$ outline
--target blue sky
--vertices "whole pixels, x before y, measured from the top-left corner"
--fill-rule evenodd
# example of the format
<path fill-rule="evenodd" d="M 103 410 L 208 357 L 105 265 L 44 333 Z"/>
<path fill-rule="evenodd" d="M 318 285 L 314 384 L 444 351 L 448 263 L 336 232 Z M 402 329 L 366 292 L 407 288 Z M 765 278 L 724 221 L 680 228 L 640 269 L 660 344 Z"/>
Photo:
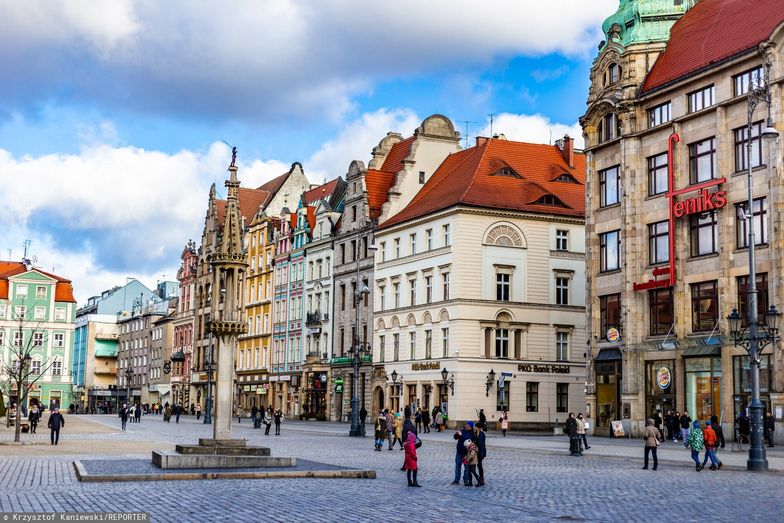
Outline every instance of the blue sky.
<path fill-rule="evenodd" d="M 544 142 L 568 132 L 580 140 L 577 120 L 584 110 L 590 65 L 594 57 L 602 20 L 617 7 L 617 0 L 562 0 L 554 11 L 547 2 L 501 0 L 477 3 L 460 0 L 402 1 L 394 4 L 344 0 L 317 2 L 235 0 L 214 5 L 183 0 L 161 3 L 131 0 L 97 3 L 86 0 L 8 0 L 0 6 L 0 101 L 0 257 L 20 258 L 23 239 L 29 239 L 42 267 L 72 279 L 80 300 L 135 275 L 149 284 L 175 275 L 180 251 L 188 238 L 199 239 L 209 184 L 222 181 L 230 153 L 221 139 L 238 146 L 243 185 L 256 186 L 300 160 L 313 183 L 344 174 L 352 159 L 368 160 L 372 147 L 390 130 L 409 135 L 425 116 L 439 112 L 451 118 L 462 134 L 469 120 L 469 138 L 488 133 L 488 114 L 497 115 L 494 130 L 514 139 Z"/>

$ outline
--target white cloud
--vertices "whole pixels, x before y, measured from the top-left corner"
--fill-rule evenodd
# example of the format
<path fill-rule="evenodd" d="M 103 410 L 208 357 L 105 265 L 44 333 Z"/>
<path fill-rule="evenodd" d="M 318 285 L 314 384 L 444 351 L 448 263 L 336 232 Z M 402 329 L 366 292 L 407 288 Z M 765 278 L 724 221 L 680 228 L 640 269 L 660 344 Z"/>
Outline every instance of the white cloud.
<path fill-rule="evenodd" d="M 16 79 L 0 85 L 0 100 L 30 102 L 67 96 L 69 100 L 115 105 L 144 111 L 195 114 L 201 116 L 225 115 L 246 119 L 290 116 L 339 120 L 352 108 L 351 97 L 385 79 L 428 73 L 452 74 L 456 68 L 488 64 L 497 58 L 558 52 L 570 55 L 586 54 L 594 49 L 602 19 L 617 7 L 617 0 L 562 0 L 556 9 L 549 3 L 500 0 L 482 2 L 481 8 L 470 0 L 404 0 L 394 3 L 341 0 L 318 2 L 236 0 L 232 2 L 144 1 L 93 2 L 86 0 L 11 0 L 0 4 L 0 75 Z"/>
<path fill-rule="evenodd" d="M 569 124 L 556 123 L 541 114 L 527 115 L 503 113 L 494 117 L 492 132 L 489 124 L 479 133 L 484 136 L 501 133 L 511 140 L 533 143 L 551 143 L 567 134 L 575 140 L 575 148 L 584 148 L 584 141 L 581 128 L 579 123 Z"/>

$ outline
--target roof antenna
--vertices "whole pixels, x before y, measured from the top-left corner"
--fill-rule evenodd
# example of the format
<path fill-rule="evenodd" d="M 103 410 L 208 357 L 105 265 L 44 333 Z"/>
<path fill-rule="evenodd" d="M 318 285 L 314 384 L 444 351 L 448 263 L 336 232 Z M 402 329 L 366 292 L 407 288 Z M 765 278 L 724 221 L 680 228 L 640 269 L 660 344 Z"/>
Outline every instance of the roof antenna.
<path fill-rule="evenodd" d="M 492 138 L 493 135 L 493 130 L 494 116 L 493 114 L 489 114 L 490 124 L 490 133 L 489 133 Z"/>
<path fill-rule="evenodd" d="M 468 132 L 468 128 L 469 124 L 477 123 L 479 122 L 471 121 L 456 121 L 459 123 L 464 123 L 465 125 L 465 132 L 464 136 L 465 142 L 465 147 L 467 150 L 468 146 L 469 136 Z"/>
<path fill-rule="evenodd" d="M 548 145 L 552 145 L 552 129 L 549 129 L 549 140 Z"/>

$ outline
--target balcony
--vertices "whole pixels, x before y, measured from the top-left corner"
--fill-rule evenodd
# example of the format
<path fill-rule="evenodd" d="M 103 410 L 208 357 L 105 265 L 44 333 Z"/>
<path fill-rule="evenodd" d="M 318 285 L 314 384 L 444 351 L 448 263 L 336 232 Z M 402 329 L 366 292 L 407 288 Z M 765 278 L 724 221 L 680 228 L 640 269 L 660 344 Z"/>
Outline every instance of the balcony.
<path fill-rule="evenodd" d="M 315 312 L 311 313 L 306 313 L 306 325 L 309 327 L 316 327 L 321 326 L 322 322 L 325 322 L 329 320 L 329 314 L 322 314 L 319 312 Z"/>

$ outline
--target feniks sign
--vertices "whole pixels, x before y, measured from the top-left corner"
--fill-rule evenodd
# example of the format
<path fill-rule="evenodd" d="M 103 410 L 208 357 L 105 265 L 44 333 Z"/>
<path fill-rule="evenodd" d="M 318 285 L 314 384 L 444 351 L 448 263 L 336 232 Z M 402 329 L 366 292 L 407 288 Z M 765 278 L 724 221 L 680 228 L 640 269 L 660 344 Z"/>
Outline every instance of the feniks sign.
<path fill-rule="evenodd" d="M 668 188 L 667 197 L 669 201 L 669 267 L 656 267 L 652 270 L 654 278 L 642 283 L 634 283 L 632 288 L 636 291 L 659 288 L 673 287 L 675 283 L 675 219 L 688 215 L 710 212 L 725 207 L 727 203 L 726 190 L 716 190 L 712 192 L 708 189 L 716 188 L 726 182 L 725 178 L 708 180 L 679 190 L 674 190 L 674 151 L 675 143 L 680 142 L 678 133 L 672 133 L 668 141 Z M 697 196 L 678 201 L 676 198 L 697 191 Z M 667 279 L 658 279 L 659 276 L 667 275 Z"/>

